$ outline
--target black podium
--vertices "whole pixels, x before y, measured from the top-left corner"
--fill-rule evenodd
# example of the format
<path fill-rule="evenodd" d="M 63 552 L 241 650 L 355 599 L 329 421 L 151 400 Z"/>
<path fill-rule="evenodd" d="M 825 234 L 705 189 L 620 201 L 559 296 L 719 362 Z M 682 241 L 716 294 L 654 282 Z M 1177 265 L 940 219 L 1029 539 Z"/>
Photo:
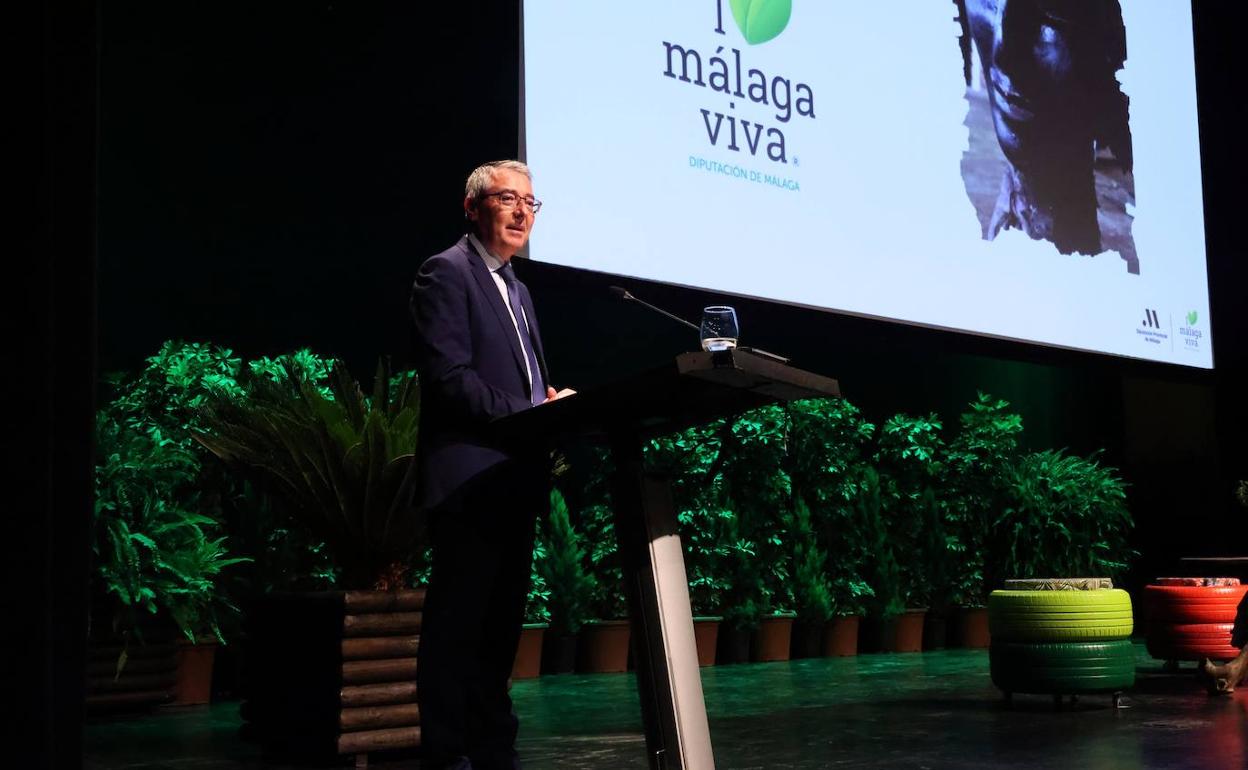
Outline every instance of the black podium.
<path fill-rule="evenodd" d="M 495 423 L 503 440 L 532 444 L 586 436 L 608 442 L 616 465 L 613 504 L 634 640 L 633 647 L 650 768 L 713 768 L 714 762 L 700 678 L 682 548 L 677 531 L 677 519 L 667 481 L 644 474 L 642 456 L 644 440 L 777 401 L 840 395 L 837 381 L 788 366 L 777 359 L 741 350 L 682 354 L 668 365 L 508 417 Z"/>

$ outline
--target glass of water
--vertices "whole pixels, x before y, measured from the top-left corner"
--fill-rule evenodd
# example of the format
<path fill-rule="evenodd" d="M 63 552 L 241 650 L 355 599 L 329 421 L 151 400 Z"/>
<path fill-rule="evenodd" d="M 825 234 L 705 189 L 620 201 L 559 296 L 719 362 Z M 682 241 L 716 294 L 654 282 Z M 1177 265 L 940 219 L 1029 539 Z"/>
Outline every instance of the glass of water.
<path fill-rule="evenodd" d="M 700 330 L 701 344 L 703 350 L 711 352 L 727 350 L 736 347 L 739 334 L 738 323 L 734 308 L 727 306 L 712 306 L 704 308 Z"/>

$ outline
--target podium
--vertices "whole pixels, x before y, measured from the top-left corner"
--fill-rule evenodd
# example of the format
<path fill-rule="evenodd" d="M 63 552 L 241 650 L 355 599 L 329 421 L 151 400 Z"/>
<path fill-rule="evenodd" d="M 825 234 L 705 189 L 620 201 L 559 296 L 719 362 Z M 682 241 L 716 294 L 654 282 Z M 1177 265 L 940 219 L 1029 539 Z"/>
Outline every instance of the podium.
<path fill-rule="evenodd" d="M 760 406 L 806 398 L 839 396 L 837 381 L 794 368 L 775 358 L 739 349 L 712 353 L 683 353 L 668 365 L 598 388 L 508 416 L 494 423 L 501 441 L 529 446 L 582 436 L 609 444 L 616 467 L 613 489 L 613 507 L 633 634 L 634 657 L 650 768 L 701 770 L 715 767 L 703 697 L 682 548 L 677 529 L 677 518 L 667 481 L 644 474 L 642 448 L 648 439 Z"/>

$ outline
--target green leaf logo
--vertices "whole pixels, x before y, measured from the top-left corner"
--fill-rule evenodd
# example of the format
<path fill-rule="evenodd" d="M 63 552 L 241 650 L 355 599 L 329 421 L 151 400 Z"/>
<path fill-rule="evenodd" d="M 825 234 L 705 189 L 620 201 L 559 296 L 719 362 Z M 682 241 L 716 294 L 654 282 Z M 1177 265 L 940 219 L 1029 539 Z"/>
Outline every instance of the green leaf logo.
<path fill-rule="evenodd" d="M 1197 322 L 1198 318 L 1197 311 L 1193 311 L 1188 312 L 1186 317 L 1188 326 L 1195 326 Z"/>
<path fill-rule="evenodd" d="M 792 0 L 730 0 L 732 14 L 746 41 L 751 45 L 756 45 L 773 39 L 783 32 L 790 20 L 792 8 Z"/>

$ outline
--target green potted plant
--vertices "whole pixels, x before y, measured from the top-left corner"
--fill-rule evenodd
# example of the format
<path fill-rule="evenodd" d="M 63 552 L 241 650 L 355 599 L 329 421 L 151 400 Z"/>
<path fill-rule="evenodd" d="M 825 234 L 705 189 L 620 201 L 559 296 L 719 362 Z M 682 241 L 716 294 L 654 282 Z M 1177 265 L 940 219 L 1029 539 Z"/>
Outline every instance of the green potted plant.
<path fill-rule="evenodd" d="M 535 542 L 523 625 L 512 673 L 512 679 L 525 679 L 538 677 L 542 670 L 543 651 L 546 633 L 550 628 L 551 616 L 550 606 L 551 592 L 545 578 L 543 566 L 547 559 L 546 545 L 543 541 L 541 519 L 535 522 Z"/>
<path fill-rule="evenodd" d="M 770 614 L 770 601 L 764 580 L 757 543 L 747 536 L 741 513 L 729 498 L 717 518 L 719 538 L 725 553 L 722 565 L 725 588 L 721 610 L 723 619 L 718 636 L 717 663 L 728 664 L 749 662 L 752 637 L 766 614 Z"/>
<path fill-rule="evenodd" d="M 161 700 L 159 662 L 149 659 L 163 649 L 175 650 L 171 685 L 175 704 L 190 705 L 209 702 L 216 645 L 225 641 L 220 622 L 237 612 L 226 591 L 223 570 L 247 560 L 229 552 L 216 511 L 215 502 L 200 483 L 204 471 L 188 432 L 167 403 L 177 397 L 176 389 L 153 385 L 151 359 L 147 368 L 137 377 L 109 379 L 114 397 L 97 413 L 93 527 L 94 572 L 92 594 L 96 620 L 92 629 L 93 648 L 102 658 L 92 664 L 89 704 L 100 707 L 124 701 L 138 705 L 142 699 L 127 690 L 130 682 L 151 694 L 150 702 Z M 159 642 L 163 623 L 177 628 L 182 638 L 175 648 L 145 642 Z"/>
<path fill-rule="evenodd" d="M 1046 450 L 1022 455 L 1008 473 L 1010 501 L 993 522 L 991 546 L 1006 578 L 1045 578 L 1074 576 L 1119 577 L 1135 554 L 1127 542 L 1134 523 L 1126 501 L 1126 485 L 1114 469 L 1100 464 L 1094 455 L 1091 459 L 1067 454 L 1061 450 Z"/>
<path fill-rule="evenodd" d="M 219 399 L 205 410 L 206 429 L 195 438 L 228 464 L 260 479 L 307 528 L 322 538 L 342 571 L 346 587 L 385 590 L 402 586 L 421 527 L 411 507 L 416 484 L 415 453 L 418 432 L 419 390 L 414 373 L 405 374 L 392 384 L 387 362 L 379 362 L 371 398 L 367 398 L 342 364 L 334 361 L 327 394 L 288 365 L 279 381 L 252 374 L 247 384 L 248 398 L 242 402 Z"/>
<path fill-rule="evenodd" d="M 316 736 L 302 744 L 313 754 L 353 753 L 381 736 L 352 710 L 363 696 L 372 705 L 392 707 L 396 714 L 385 738 L 392 749 L 419 745 L 419 717 L 414 708 L 414 679 L 423 591 L 408 589 L 414 554 L 421 553 L 422 520 L 413 506 L 417 476 L 414 460 L 418 436 L 419 388 L 413 372 L 392 376 L 386 360 L 379 361 L 370 396 L 365 394 L 341 363 L 334 361 L 325 387 L 306 376 L 288 356 L 277 361 L 277 371 L 254 369 L 239 374 L 245 399 L 215 399 L 205 407 L 203 432 L 196 439 L 235 470 L 260 486 L 325 547 L 337 568 L 342 591 L 269 594 L 258 598 L 246 618 L 255 673 L 248 681 L 246 718 L 251 732 L 267 742 L 282 745 L 297 736 Z M 383 685 L 385 692 L 362 696 L 356 689 Z"/>
<path fill-rule="evenodd" d="M 732 606 L 724 607 L 724 626 L 737 653 L 745 646 L 732 636 L 750 631 L 753 661 L 788 660 L 793 620 L 791 590 L 790 561 L 787 557 L 787 528 L 793 490 L 786 464 L 790 429 L 787 411 L 779 404 L 752 409 L 725 424 L 721 450 L 724 493 L 735 516 L 729 535 L 737 545 L 732 548 L 728 581 Z"/>
<path fill-rule="evenodd" d="M 614 512 L 608 503 L 595 503 L 583 510 L 581 518 L 587 544 L 586 570 L 592 579 L 588 605 L 590 618 L 582 628 L 578 639 L 577 670 L 589 673 L 615 673 L 627 670 L 630 627 L 615 529 Z"/>
<path fill-rule="evenodd" d="M 795 496 L 789 531 L 789 539 L 792 549 L 793 592 L 797 618 L 794 628 L 792 644 L 792 657 L 799 658 L 815 657 L 821 655 L 823 648 L 823 632 L 832 616 L 833 608 L 831 588 L 825 571 L 827 557 L 817 540 L 809 507 L 801 496 Z"/>
<path fill-rule="evenodd" d="M 1001 584 L 1000 565 L 990 559 L 988 534 L 996 515 L 1007 506 L 1007 474 L 1016 460 L 1023 427 L 1021 416 L 1009 410 L 1009 402 L 980 392 L 960 417 L 960 430 L 950 443 L 946 453 L 949 470 L 949 526 L 952 532 L 950 543 L 954 551 L 951 593 L 955 622 L 953 638 L 961 647 L 986 648 L 989 641 L 986 603 L 988 590 Z"/>
<path fill-rule="evenodd" d="M 548 674 L 571 673 L 575 668 L 577 635 L 590 617 L 592 600 L 597 587 L 595 578 L 584 569 L 587 556 L 579 535 L 573 527 L 565 499 L 558 489 L 551 489 L 549 516 L 540 531 L 534 564 L 535 581 L 531 591 L 540 585 L 545 591 L 549 630 L 543 643 L 542 670 Z"/>
<path fill-rule="evenodd" d="M 907 610 L 896 617 L 897 627 L 896 651 L 909 652 L 922 650 L 924 618 L 939 586 L 932 582 L 932 558 L 944 549 L 935 549 L 925 535 L 941 514 L 935 490 L 943 488 L 945 469 L 943 440 L 940 435 L 942 424 L 935 414 L 920 417 L 898 414 L 886 421 L 879 432 L 875 461 L 880 473 L 881 499 L 890 534 L 893 556 L 899 568 L 902 598 Z"/>
<path fill-rule="evenodd" d="M 714 665 L 725 593 L 728 589 L 725 562 L 730 552 L 721 535 L 721 518 L 733 515 L 722 506 L 723 488 L 720 466 L 723 421 L 719 420 L 652 440 L 646 447 L 645 457 L 649 473 L 663 476 L 669 481 L 677 514 L 693 615 L 695 639 L 700 666 Z"/>
<path fill-rule="evenodd" d="M 824 655 L 856 655 L 860 618 L 865 611 L 865 601 L 874 595 L 864 576 L 864 569 L 870 556 L 866 526 L 857 503 L 862 475 L 875 434 L 875 426 L 862 418 L 861 412 L 846 399 L 813 399 L 791 403 L 788 408 L 792 425 L 787 462 L 795 495 L 808 503 L 817 544 L 826 554 L 824 570 L 831 595 L 832 618 L 824 630 Z"/>
<path fill-rule="evenodd" d="M 896 647 L 896 621 L 906 610 L 900 566 L 894 552 L 896 544 L 884 512 L 880 475 L 872 466 L 862 469 L 862 479 L 856 502 L 871 556 L 866 563 L 866 576 L 873 593 L 866 605 L 870 622 L 864 632 L 863 638 L 868 651 L 889 651 Z"/>

